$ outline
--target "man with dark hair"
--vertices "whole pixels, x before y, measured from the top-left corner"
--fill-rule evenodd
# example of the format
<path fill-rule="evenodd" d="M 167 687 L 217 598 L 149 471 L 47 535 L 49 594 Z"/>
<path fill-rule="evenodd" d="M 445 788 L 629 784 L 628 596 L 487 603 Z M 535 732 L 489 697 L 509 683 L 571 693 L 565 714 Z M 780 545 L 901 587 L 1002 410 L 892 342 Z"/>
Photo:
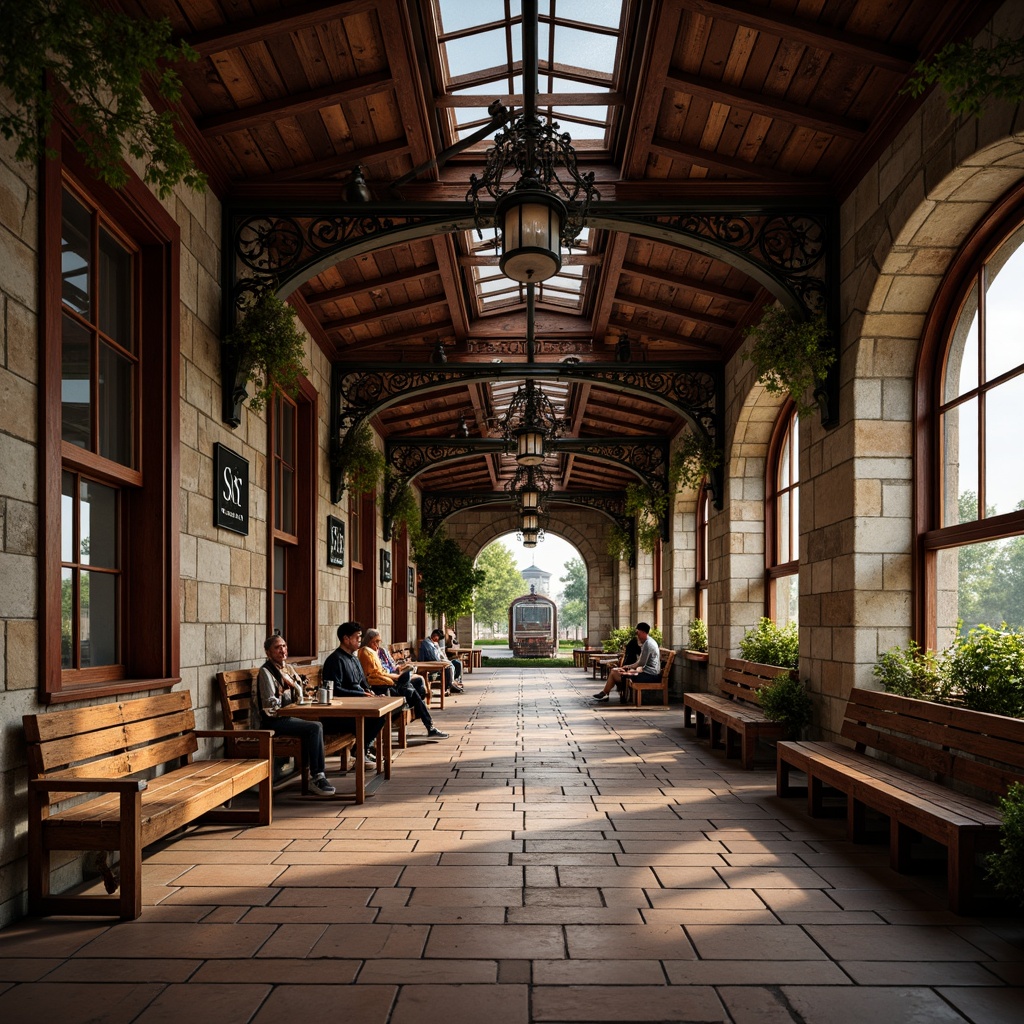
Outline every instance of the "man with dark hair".
<path fill-rule="evenodd" d="M 369 685 L 361 664 L 356 654 L 361 644 L 363 627 L 358 622 L 350 621 L 341 624 L 336 631 L 340 646 L 325 659 L 321 672 L 323 684 L 331 687 L 334 696 L 343 697 L 377 696 Z M 389 716 L 385 718 L 365 720 L 367 750 L 360 752 L 366 763 L 376 765 L 376 756 L 370 751 L 369 747 L 386 723 L 391 721 Z M 355 720 L 346 718 L 324 719 L 325 726 L 329 722 L 336 731 L 355 732 Z"/>
<path fill-rule="evenodd" d="M 639 622 L 636 627 L 636 636 L 640 644 L 640 651 L 636 661 L 611 669 L 604 689 L 593 695 L 595 702 L 606 702 L 612 689 L 622 687 L 623 691 L 627 680 L 631 678 L 638 682 L 659 682 L 661 673 L 660 652 L 657 642 L 650 635 L 650 625 L 645 622 Z"/>
<path fill-rule="evenodd" d="M 421 642 L 418 653 L 418 660 L 425 661 L 447 662 L 444 671 L 445 690 L 457 693 L 463 693 L 462 674 L 462 663 L 457 659 L 449 659 L 446 654 L 442 642 L 443 635 L 441 629 L 434 629 L 429 636 Z"/>

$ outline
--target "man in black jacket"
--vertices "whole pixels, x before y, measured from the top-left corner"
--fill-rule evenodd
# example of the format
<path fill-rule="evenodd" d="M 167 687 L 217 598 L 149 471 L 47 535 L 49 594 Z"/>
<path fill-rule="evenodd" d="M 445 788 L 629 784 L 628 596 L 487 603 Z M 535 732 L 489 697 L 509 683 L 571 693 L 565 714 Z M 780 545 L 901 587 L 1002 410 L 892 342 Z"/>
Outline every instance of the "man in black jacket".
<path fill-rule="evenodd" d="M 350 621 L 341 624 L 337 631 L 340 646 L 326 658 L 321 671 L 321 677 L 325 686 L 330 686 L 335 697 L 364 697 L 377 696 L 368 683 L 363 668 L 356 654 L 361 644 L 362 628 L 359 622 Z M 360 752 L 366 763 L 376 765 L 376 756 L 368 749 L 385 724 L 390 722 L 390 716 L 385 718 L 365 720 L 367 750 Z M 354 719 L 324 719 L 325 727 L 328 722 L 339 723 L 331 727 L 339 731 L 356 732 Z"/>

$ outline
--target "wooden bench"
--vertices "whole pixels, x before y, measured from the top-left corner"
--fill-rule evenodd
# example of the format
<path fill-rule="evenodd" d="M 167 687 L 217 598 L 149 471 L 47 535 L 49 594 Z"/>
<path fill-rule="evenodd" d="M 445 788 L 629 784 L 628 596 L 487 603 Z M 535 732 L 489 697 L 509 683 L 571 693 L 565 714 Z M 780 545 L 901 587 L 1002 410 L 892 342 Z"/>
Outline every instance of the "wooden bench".
<path fill-rule="evenodd" d="M 739 755 L 743 769 L 753 769 L 757 747 L 760 741 L 779 740 L 786 735 L 786 725 L 769 720 L 761 709 L 758 696 L 760 689 L 780 677 L 796 677 L 797 670 L 731 658 L 727 662 L 719 685 L 720 695 L 701 693 L 687 693 L 683 696 L 685 728 L 694 725 L 691 716 L 695 716 L 696 734 L 702 736 L 706 725 L 711 747 L 724 747 L 727 757 Z"/>
<path fill-rule="evenodd" d="M 216 679 L 225 727 L 229 730 L 225 751 L 232 756 L 244 756 L 251 747 L 251 740 L 241 736 L 249 728 L 252 687 L 259 667 L 217 673 Z M 302 754 L 300 737 L 295 736 L 275 735 L 274 756 L 296 759 L 296 766 L 301 772 L 301 794 L 309 793 L 309 771 Z M 324 732 L 325 754 L 329 756 L 336 754 L 340 755 L 340 771 L 348 771 L 348 754 L 355 746 L 355 735 L 351 733 L 334 733 Z M 309 686 L 320 687 L 320 665 L 296 666 L 296 670 L 307 678 Z"/>
<path fill-rule="evenodd" d="M 111 914 L 130 921 L 142 913 L 142 849 L 193 821 L 267 825 L 272 823 L 272 730 L 251 731 L 252 757 L 193 761 L 199 738 L 231 736 L 231 731 L 197 730 L 188 690 L 90 707 L 23 716 L 28 762 L 28 881 L 30 914 Z M 97 851 L 108 894 L 50 894 L 52 850 Z M 257 784 L 260 792 L 257 809 L 228 808 L 221 806 Z M 119 853 L 120 895 L 112 895 L 119 884 L 105 862 L 107 851 Z M 138 774 L 159 771 L 153 778 L 138 778 Z"/>
<path fill-rule="evenodd" d="M 866 808 L 889 817 L 890 866 L 898 872 L 911 869 L 911 840 L 916 832 L 946 846 L 949 910 L 963 914 L 977 901 L 972 888 L 979 856 L 998 847 L 1001 816 L 993 802 L 1015 781 L 1024 783 L 1024 720 L 972 711 L 876 691 L 853 688 L 849 698 L 840 734 L 855 746 L 826 742 L 780 742 L 777 747 L 777 795 L 791 795 L 790 772 L 796 769 L 807 776 L 808 813 L 823 814 L 823 787 L 828 786 L 845 795 L 848 836 L 854 843 L 866 839 Z M 868 749 L 898 763 L 867 754 Z"/>
<path fill-rule="evenodd" d="M 389 645 L 389 651 L 396 663 L 402 668 L 412 668 L 414 672 L 423 675 L 426 683 L 427 695 L 426 703 L 430 707 L 433 688 L 437 687 L 439 694 L 439 709 L 444 711 L 445 701 L 445 673 L 448 663 L 441 661 L 420 661 L 414 657 L 410 641 L 399 641 Z M 439 673 L 439 679 L 432 681 L 429 673 Z"/>
<path fill-rule="evenodd" d="M 672 664 L 675 656 L 675 652 L 659 646 L 661 665 L 660 681 L 654 682 L 638 682 L 626 676 L 627 700 L 631 695 L 637 708 L 641 706 L 643 693 L 649 691 L 662 692 L 663 706 L 668 707 L 668 691 Z"/>

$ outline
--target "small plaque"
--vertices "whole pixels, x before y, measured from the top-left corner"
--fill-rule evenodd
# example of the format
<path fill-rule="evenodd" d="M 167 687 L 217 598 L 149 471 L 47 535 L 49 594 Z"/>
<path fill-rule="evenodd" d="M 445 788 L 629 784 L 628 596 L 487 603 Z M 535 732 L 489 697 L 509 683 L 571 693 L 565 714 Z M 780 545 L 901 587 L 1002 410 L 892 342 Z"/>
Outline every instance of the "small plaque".
<path fill-rule="evenodd" d="M 392 578 L 392 564 L 390 551 L 384 549 L 380 549 L 380 579 L 381 583 L 391 582 Z"/>
<path fill-rule="evenodd" d="M 220 443 L 214 443 L 214 454 L 215 526 L 248 536 L 249 510 L 249 462 Z"/>
<path fill-rule="evenodd" d="M 345 563 L 345 523 L 333 515 L 327 515 L 327 565 L 343 567 Z"/>
<path fill-rule="evenodd" d="M 410 566 L 407 571 L 408 575 L 408 592 L 410 595 L 414 595 L 416 591 L 415 586 L 416 577 L 415 570 Z"/>

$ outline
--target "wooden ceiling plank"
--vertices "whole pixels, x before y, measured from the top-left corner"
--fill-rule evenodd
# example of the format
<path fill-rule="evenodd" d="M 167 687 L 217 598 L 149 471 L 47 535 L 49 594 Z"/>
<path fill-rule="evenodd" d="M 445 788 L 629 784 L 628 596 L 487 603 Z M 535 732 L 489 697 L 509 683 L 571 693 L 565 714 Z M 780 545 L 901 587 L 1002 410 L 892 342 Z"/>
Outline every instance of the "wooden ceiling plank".
<path fill-rule="evenodd" d="M 351 299 L 396 285 L 403 285 L 439 275 L 440 271 L 436 263 L 427 266 L 406 271 L 399 271 L 393 274 L 319 292 L 310 292 L 306 297 L 307 303 L 312 307 L 327 303 Z"/>
<path fill-rule="evenodd" d="M 411 149 L 404 140 L 396 140 L 315 161 L 298 165 L 256 177 L 249 177 L 247 184 L 251 185 L 272 184 L 322 178 L 335 174 L 352 171 L 358 166 L 368 167 L 402 155 L 407 155 Z"/>
<path fill-rule="evenodd" d="M 621 306 L 630 306 L 648 311 L 705 325 L 711 327 L 732 330 L 736 328 L 736 322 L 730 319 L 679 307 L 640 296 L 623 295 L 619 294 L 613 297 L 615 304 Z"/>
<path fill-rule="evenodd" d="M 722 349 L 720 345 L 686 336 L 680 336 L 638 325 L 627 320 L 613 317 L 609 322 L 609 327 L 618 329 L 634 336 L 640 335 L 667 342 L 679 347 L 682 356 L 688 348 L 704 358 L 710 353 L 717 357 L 721 357 Z"/>
<path fill-rule="evenodd" d="M 748 291 L 711 283 L 703 279 L 673 273 L 662 268 L 631 263 L 624 263 L 620 271 L 623 275 L 640 277 L 655 284 L 664 285 L 694 291 L 717 298 L 749 304 L 756 296 L 756 290 L 752 289 Z"/>
<path fill-rule="evenodd" d="M 464 344 L 469 333 L 470 323 L 469 316 L 465 303 L 464 292 L 459 283 L 454 239 L 452 235 L 434 235 L 431 239 L 450 315 L 457 344 Z"/>
<path fill-rule="evenodd" d="M 765 179 L 769 178 L 790 182 L 794 181 L 794 177 L 772 167 L 752 164 L 746 161 L 707 151 L 697 146 L 693 146 L 657 137 L 650 143 L 650 153 L 663 155 L 673 160 L 679 160 L 709 168 L 750 177 Z"/>
<path fill-rule="evenodd" d="M 356 81 L 342 82 L 260 103 L 229 112 L 200 119 L 197 123 L 198 130 L 207 137 L 225 134 L 245 129 L 266 122 L 318 111 L 326 107 L 361 99 L 394 86 L 394 79 L 388 74 L 381 73 L 362 77 Z"/>
<path fill-rule="evenodd" d="M 612 311 L 619 282 L 620 270 L 624 263 L 630 242 L 630 237 L 627 231 L 612 232 L 605 254 L 605 261 L 600 274 L 600 281 L 592 318 L 594 339 L 599 344 L 608 344 L 607 327 Z"/>
<path fill-rule="evenodd" d="M 325 330 L 332 331 L 367 326 L 394 317 L 424 311 L 428 309 L 446 305 L 448 300 L 444 296 L 422 301 L 413 301 L 398 306 L 392 305 L 353 317 L 324 321 Z"/>
<path fill-rule="evenodd" d="M 742 89 L 719 82 L 714 82 L 680 72 L 674 71 L 666 76 L 666 85 L 682 92 L 735 106 L 773 118 L 782 118 L 810 129 L 857 140 L 866 133 L 868 126 L 861 121 L 817 110 L 776 97 L 765 97 L 763 93 Z"/>
<path fill-rule="evenodd" d="M 391 334 L 338 345 L 339 350 L 348 356 L 354 353 L 385 346 L 392 348 L 411 342 L 422 341 L 424 345 L 422 358 L 414 361 L 425 363 L 438 340 L 453 339 L 451 325 L 446 323 L 434 326 L 418 328 L 399 334 Z"/>
<path fill-rule="evenodd" d="M 902 75 L 909 73 L 918 57 L 916 52 L 905 47 L 894 46 L 865 37 L 827 27 L 768 8 L 756 7 L 741 0 L 731 0 L 727 3 L 714 0 L 681 0 L 682 5 L 689 10 L 730 23 L 754 28 L 780 38 L 794 39 L 808 46 L 828 51 L 856 62 L 878 67 Z"/>
<path fill-rule="evenodd" d="M 203 56 L 266 41 L 268 37 L 287 34 L 302 29 L 313 27 L 333 19 L 374 11 L 379 4 L 374 0 L 342 0 L 332 3 L 323 3 L 314 1 L 228 23 L 222 26 L 183 37 L 184 41 Z"/>

